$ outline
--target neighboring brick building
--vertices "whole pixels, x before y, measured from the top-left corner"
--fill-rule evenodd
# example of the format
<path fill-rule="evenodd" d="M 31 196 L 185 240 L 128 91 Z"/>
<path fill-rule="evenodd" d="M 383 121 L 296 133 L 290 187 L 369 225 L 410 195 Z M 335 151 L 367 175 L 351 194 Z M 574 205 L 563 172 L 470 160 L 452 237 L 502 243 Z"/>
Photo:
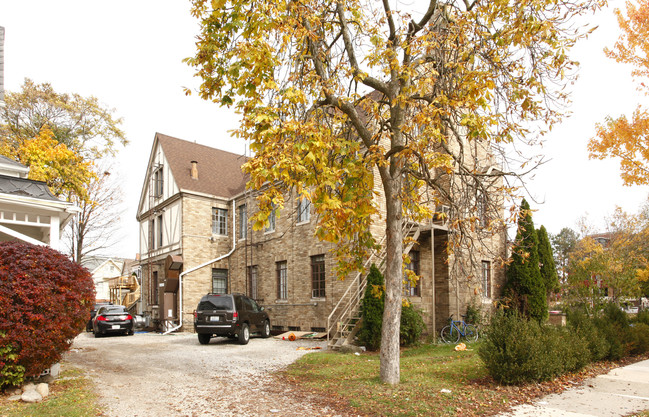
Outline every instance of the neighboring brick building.
<path fill-rule="evenodd" d="M 191 331 L 194 310 L 201 296 L 210 292 L 238 292 L 248 294 L 268 310 L 274 330 L 326 331 L 328 317 L 345 292 L 357 282 L 353 276 L 343 281 L 335 277 L 332 244 L 319 241 L 314 235 L 315 223 L 309 202 L 298 202 L 295 195 L 286 196 L 286 205 L 266 230 L 253 231 L 247 220 L 256 207 L 255 195 L 245 188 L 246 179 L 241 171 L 245 157 L 156 133 L 136 219 L 140 222 L 140 246 L 144 310 L 161 329 L 168 330 L 177 328 L 182 313 L 182 329 Z M 451 314 L 464 314 L 467 305 L 471 300 L 487 303 L 497 295 L 504 276 L 502 269 L 489 257 L 482 261 L 483 271 L 476 271 L 472 278 L 450 276 L 445 246 L 448 238 L 446 225 L 431 220 L 428 224 L 418 225 L 409 233 L 417 242 L 408 249 L 412 260 L 410 267 L 422 277 L 416 288 L 403 288 L 411 301 L 422 309 L 429 332 L 440 329 Z M 491 238 L 491 245 L 504 252 L 505 242 L 503 233 Z M 378 223 L 374 231 L 379 242 L 383 228 Z"/>

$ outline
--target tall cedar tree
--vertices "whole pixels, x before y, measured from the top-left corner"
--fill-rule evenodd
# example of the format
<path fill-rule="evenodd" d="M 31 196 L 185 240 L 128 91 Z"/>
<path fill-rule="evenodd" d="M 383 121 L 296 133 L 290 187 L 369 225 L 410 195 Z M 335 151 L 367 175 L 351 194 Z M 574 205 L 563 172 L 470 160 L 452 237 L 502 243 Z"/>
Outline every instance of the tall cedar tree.
<path fill-rule="evenodd" d="M 518 229 L 510 263 L 506 273 L 505 296 L 511 307 L 517 310 L 524 316 L 542 322 L 548 317 L 546 290 L 539 266 L 538 239 L 534 226 L 529 205 L 524 198 L 521 203 L 518 225 Z"/>
<path fill-rule="evenodd" d="M 361 312 L 363 319 L 361 327 L 358 334 L 358 339 L 367 349 L 375 351 L 380 348 L 382 323 L 382 319 L 384 308 L 384 280 L 383 276 L 377 267 L 373 264 L 370 269 L 367 279 L 367 285 L 361 307 Z"/>
<path fill-rule="evenodd" d="M 559 283 L 557 271 L 549 238 L 546 228 L 542 225 L 537 231 L 538 243 L 538 253 L 540 265 L 540 270 L 546 290 L 546 296 L 549 298 L 552 292 L 556 291 L 559 287 Z"/>

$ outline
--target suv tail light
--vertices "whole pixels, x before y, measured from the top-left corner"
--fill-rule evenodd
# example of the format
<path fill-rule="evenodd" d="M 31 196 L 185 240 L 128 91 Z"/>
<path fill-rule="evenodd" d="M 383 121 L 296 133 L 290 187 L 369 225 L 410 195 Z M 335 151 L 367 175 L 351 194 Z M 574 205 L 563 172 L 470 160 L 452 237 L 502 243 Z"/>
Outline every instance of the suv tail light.
<path fill-rule="evenodd" d="M 133 319 L 132 315 L 128 314 L 126 317 L 126 320 L 133 320 Z"/>
<path fill-rule="evenodd" d="M 238 312 L 234 312 L 233 315 L 233 322 L 237 322 L 238 318 Z"/>
<path fill-rule="evenodd" d="M 96 319 L 98 321 L 105 321 L 107 320 L 106 317 L 99 315 L 101 316 L 97 316 Z"/>
<path fill-rule="evenodd" d="M 195 320 L 197 319 L 198 315 L 197 311 L 194 311 L 193 314 Z"/>

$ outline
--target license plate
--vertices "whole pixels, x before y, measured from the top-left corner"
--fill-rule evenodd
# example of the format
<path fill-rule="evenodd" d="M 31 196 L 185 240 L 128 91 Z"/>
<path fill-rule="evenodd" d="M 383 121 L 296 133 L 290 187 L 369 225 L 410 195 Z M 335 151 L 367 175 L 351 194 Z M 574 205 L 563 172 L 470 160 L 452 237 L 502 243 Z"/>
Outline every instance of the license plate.
<path fill-rule="evenodd" d="M 211 316 L 210 319 L 210 321 L 214 322 L 218 322 L 220 318 L 219 316 Z"/>
<path fill-rule="evenodd" d="M 110 327 L 114 330 L 120 329 L 120 325 L 113 325 Z"/>

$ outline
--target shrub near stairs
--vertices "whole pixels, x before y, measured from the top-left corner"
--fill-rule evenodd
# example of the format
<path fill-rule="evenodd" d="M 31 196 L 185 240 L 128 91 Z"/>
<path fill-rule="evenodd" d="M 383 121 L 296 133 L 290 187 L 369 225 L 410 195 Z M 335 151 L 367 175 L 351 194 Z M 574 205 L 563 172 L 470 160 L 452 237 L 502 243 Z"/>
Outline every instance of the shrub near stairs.
<path fill-rule="evenodd" d="M 384 309 L 384 281 L 383 276 L 376 266 L 372 264 L 367 279 L 367 285 L 361 305 L 361 313 L 362 319 L 360 323 L 361 327 L 357 335 L 358 343 L 364 346 L 369 350 L 374 351 L 379 350 L 381 339 L 382 321 Z M 400 333 L 400 344 L 403 346 L 409 346 L 417 343 L 425 329 L 425 325 L 420 311 L 418 310 L 405 299 L 401 310 Z"/>
<path fill-rule="evenodd" d="M 361 328 L 357 334 L 357 338 L 360 344 L 373 351 L 378 350 L 380 346 L 382 323 L 382 319 L 384 308 L 384 280 L 382 274 L 376 266 L 372 264 L 367 279 L 367 284 L 361 306 L 361 317 L 362 315 Z"/>
<path fill-rule="evenodd" d="M 45 369 L 59 361 L 74 339 L 85 327 L 95 295 L 94 284 L 88 270 L 71 261 L 64 255 L 48 247 L 33 245 L 21 242 L 1 242 L 0 247 L 0 333 L 4 333 L 5 337 L 0 338 L 0 352 L 8 352 L 16 355 L 9 365 L 14 368 L 8 369 L 6 360 L 0 374 L 0 387 L 7 385 L 15 385 L 22 377 L 17 374 L 18 366 L 23 367 L 25 377 L 37 376 Z"/>

